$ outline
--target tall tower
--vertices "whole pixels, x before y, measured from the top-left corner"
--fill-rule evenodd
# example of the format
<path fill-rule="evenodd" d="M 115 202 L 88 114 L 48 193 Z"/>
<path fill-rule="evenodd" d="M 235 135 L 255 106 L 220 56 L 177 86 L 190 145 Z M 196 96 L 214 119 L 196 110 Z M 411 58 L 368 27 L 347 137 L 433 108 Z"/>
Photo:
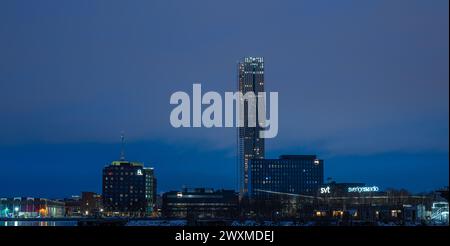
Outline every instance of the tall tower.
<path fill-rule="evenodd" d="M 248 127 L 248 108 L 247 101 L 244 101 L 244 125 L 238 128 L 238 172 L 239 192 L 241 198 L 248 194 L 249 176 L 249 160 L 254 159 L 264 159 L 265 153 L 264 142 L 264 138 L 260 138 L 260 128 L 257 120 L 256 127 Z M 252 92 L 258 95 L 258 92 L 264 92 L 264 61 L 262 57 L 244 57 L 238 63 L 238 87 L 240 92 L 245 95 L 248 92 Z M 258 97 L 256 97 L 256 120 L 258 117 Z"/>

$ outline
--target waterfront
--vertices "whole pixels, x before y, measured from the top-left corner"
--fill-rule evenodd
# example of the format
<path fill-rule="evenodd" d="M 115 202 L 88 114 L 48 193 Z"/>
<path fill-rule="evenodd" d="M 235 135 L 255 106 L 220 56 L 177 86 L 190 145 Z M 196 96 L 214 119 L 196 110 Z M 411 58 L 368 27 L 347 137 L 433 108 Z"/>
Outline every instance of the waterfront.
<path fill-rule="evenodd" d="M 303 222 L 289 220 L 283 221 L 277 221 L 265 220 L 261 221 L 251 220 L 245 220 L 241 221 L 237 220 L 228 220 L 220 221 L 210 220 L 194 221 L 196 222 L 180 219 L 133 219 L 127 221 L 123 225 L 135 227 L 137 226 L 152 227 L 163 227 L 196 226 L 200 225 L 209 226 L 225 226 L 240 227 L 267 226 L 287 227 L 321 226 L 441 226 L 441 224 L 431 224 L 409 223 L 404 224 L 391 222 L 387 223 L 376 222 L 370 223 L 362 221 L 354 221 L 351 223 L 343 224 L 336 220 L 315 220 Z M 50 219 L 40 220 L 38 219 L 34 220 L 30 219 L 8 220 L 0 221 L 0 227 L 26 227 L 30 226 L 37 227 L 73 227 L 78 226 L 79 221 L 91 221 L 98 222 L 101 220 L 93 220 L 66 218 L 60 219 Z"/>
<path fill-rule="evenodd" d="M 45 227 L 50 226 L 48 227 L 57 226 L 77 226 L 77 221 L 73 220 L 69 221 L 62 221 L 58 220 L 48 221 L 37 220 L 29 221 L 22 221 L 24 220 L 19 221 L 15 220 L 16 221 L 4 221 L 0 222 L 0 226 L 41 226 Z"/>

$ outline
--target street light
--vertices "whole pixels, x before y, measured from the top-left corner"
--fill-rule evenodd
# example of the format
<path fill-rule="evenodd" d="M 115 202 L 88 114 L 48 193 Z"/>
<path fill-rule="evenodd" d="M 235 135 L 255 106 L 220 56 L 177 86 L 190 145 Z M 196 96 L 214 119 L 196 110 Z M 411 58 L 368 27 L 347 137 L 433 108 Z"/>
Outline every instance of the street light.
<path fill-rule="evenodd" d="M 14 212 L 16 217 L 18 217 L 19 207 L 14 207 Z"/>

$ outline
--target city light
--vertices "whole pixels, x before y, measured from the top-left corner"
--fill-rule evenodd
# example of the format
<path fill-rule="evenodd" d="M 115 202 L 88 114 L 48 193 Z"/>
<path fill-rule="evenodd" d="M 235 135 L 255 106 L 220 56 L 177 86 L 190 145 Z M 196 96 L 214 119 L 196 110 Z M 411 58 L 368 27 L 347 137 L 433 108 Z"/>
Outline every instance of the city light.
<path fill-rule="evenodd" d="M 287 1 L 104 1 L 100 0 L 80 1 L 0 1 L 0 188 L 0 246 L 12 246 L 22 240 L 27 244 L 59 244 L 110 243 L 140 246 L 188 244 L 200 245 L 223 244 L 337 244 L 405 244 L 424 241 L 428 244 L 442 244 L 450 223 L 448 123 L 449 81 L 448 25 L 450 0 L 338 1 L 291 0 Z"/>
<path fill-rule="evenodd" d="M 330 186 L 326 186 L 328 187 L 324 187 L 320 188 L 320 193 L 323 194 L 329 194 L 330 192 Z"/>
<path fill-rule="evenodd" d="M 375 186 L 367 187 L 361 187 L 357 186 L 359 187 L 348 187 L 348 192 L 355 192 L 359 193 L 366 192 L 377 192 L 379 191 L 379 187 Z"/>

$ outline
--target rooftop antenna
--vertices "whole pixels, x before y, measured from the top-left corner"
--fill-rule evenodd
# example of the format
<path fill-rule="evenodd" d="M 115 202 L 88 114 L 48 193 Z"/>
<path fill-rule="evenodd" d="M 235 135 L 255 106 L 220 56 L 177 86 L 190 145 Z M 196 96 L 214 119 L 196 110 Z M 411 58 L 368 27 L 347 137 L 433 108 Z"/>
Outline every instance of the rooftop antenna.
<path fill-rule="evenodd" d="M 120 159 L 121 161 L 125 161 L 125 144 L 124 137 L 124 133 L 122 130 L 121 135 L 121 150 Z"/>

